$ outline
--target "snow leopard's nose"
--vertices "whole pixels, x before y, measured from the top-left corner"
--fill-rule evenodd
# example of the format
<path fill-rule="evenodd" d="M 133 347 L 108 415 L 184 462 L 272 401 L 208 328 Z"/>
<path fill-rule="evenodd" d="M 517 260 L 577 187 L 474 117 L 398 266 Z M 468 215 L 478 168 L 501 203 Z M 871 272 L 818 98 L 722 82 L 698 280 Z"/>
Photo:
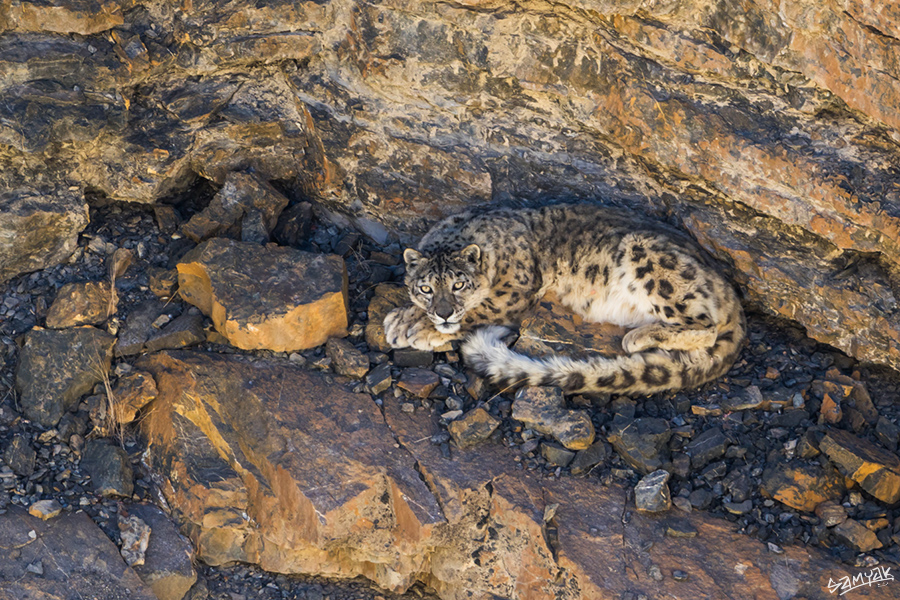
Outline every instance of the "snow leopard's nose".
<path fill-rule="evenodd" d="M 435 306 L 434 313 L 439 317 L 446 320 L 454 314 L 454 310 L 452 305 L 448 302 L 444 301 L 438 301 Z"/>

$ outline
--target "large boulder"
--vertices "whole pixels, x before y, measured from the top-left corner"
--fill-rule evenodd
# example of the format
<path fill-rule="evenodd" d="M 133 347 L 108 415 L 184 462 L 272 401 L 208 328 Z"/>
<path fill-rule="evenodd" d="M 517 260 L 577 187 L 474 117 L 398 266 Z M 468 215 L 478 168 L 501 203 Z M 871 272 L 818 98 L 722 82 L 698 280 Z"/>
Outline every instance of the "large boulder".
<path fill-rule="evenodd" d="M 780 555 L 740 533 L 732 523 L 698 512 L 682 515 L 684 528 L 697 532 L 691 539 L 666 536 L 666 516 L 636 513 L 624 486 L 601 486 L 596 479 L 548 478 L 517 468 L 512 450 L 486 441 L 470 449 L 453 448 L 450 457 L 428 439 L 442 431 L 438 409 L 405 412 L 397 400 L 384 400 L 382 412 L 369 395 L 348 393 L 334 386 L 326 375 L 307 371 L 289 362 L 183 351 L 144 356 L 137 365 L 155 376 L 160 393 L 141 425 L 150 443 L 148 459 L 158 474 L 165 498 L 196 546 L 199 559 L 215 565 L 242 560 L 282 573 L 316 573 L 348 578 L 362 575 L 391 590 L 403 591 L 418 579 L 435 589 L 443 600 L 620 598 L 630 594 L 674 598 L 731 597 L 829 598 L 827 584 L 852 573 L 818 548 L 787 547 Z M 872 598 L 893 598 L 890 588 L 871 588 Z M 656 565 L 665 576 L 655 579 L 646 575 L 650 565 Z M 686 582 L 668 576 L 676 570 L 687 573 Z"/>

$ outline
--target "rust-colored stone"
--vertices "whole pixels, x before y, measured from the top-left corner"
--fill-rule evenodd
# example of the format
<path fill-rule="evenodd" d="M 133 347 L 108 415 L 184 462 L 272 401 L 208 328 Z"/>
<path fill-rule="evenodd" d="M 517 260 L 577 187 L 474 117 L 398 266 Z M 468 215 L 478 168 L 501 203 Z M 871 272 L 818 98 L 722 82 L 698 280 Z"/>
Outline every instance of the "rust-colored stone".
<path fill-rule="evenodd" d="M 526 317 L 521 324 L 514 349 L 519 352 L 534 356 L 541 356 L 549 354 L 561 354 L 573 356 L 581 356 L 593 354 L 609 355 L 622 354 L 621 340 L 626 331 L 624 328 L 606 323 L 590 323 L 561 304 L 555 294 L 547 294 L 538 304 L 533 313 Z"/>
<path fill-rule="evenodd" d="M 768 466 L 763 473 L 760 491 L 766 496 L 777 500 L 794 509 L 810 512 L 825 501 L 840 499 L 845 490 L 843 479 L 832 469 L 825 469 L 817 463 L 808 463 L 804 461 L 781 462 Z"/>
<path fill-rule="evenodd" d="M 477 445 L 488 438 L 500 424 L 500 420 L 490 414 L 482 408 L 476 408 L 449 424 L 448 430 L 459 448 L 466 448 Z"/>
<path fill-rule="evenodd" d="M 111 295 L 111 287 L 108 281 L 73 283 L 62 286 L 57 294 L 56 298 L 47 313 L 46 324 L 48 328 L 60 329 L 82 325 L 100 325 L 116 312 L 117 298 Z"/>
<path fill-rule="evenodd" d="M 900 457 L 864 439 L 842 430 L 834 430 L 828 432 L 820 443 L 820 448 L 844 475 L 859 483 L 862 488 L 883 502 L 890 504 L 900 501 Z"/>
<path fill-rule="evenodd" d="M 212 318 L 214 326 L 235 346 L 245 349 L 269 349 L 277 351 L 294 351 L 314 347 L 323 343 L 330 337 L 347 335 L 347 274 L 343 259 L 337 256 L 312 254 L 293 249 L 214 238 L 205 242 L 187 254 L 178 265 L 180 293 L 185 300 L 199 307 L 202 312 Z"/>
<path fill-rule="evenodd" d="M 147 372 L 137 371 L 119 378 L 113 390 L 114 410 L 115 410 L 114 419 L 116 423 L 129 423 L 134 420 L 139 410 L 156 398 L 157 392 L 155 381 Z"/>
<path fill-rule="evenodd" d="M 553 437 L 569 450 L 585 450 L 594 442 L 595 432 L 590 416 L 584 411 L 566 409 L 562 392 L 559 388 L 537 387 L 524 387 L 517 391 L 513 405 L 512 417 L 539 432 Z"/>

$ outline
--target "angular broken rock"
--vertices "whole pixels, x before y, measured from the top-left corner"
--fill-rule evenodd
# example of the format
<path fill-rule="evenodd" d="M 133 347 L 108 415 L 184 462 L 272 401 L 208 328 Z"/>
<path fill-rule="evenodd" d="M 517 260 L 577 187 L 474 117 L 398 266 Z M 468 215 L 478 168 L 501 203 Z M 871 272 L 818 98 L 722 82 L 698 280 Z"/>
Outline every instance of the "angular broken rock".
<path fill-rule="evenodd" d="M 841 473 L 857 482 L 866 491 L 887 504 L 892 504 L 900 501 L 900 457 L 868 441 L 843 430 L 834 430 L 828 432 L 820 443 L 820 448 L 838 468 Z"/>
<path fill-rule="evenodd" d="M 715 427 L 702 433 L 690 442 L 686 447 L 686 452 L 691 458 L 691 462 L 692 468 L 696 470 L 701 468 L 710 462 L 724 455 L 728 445 L 728 440 L 719 427 Z"/>
<path fill-rule="evenodd" d="M 501 421 L 482 408 L 477 408 L 470 411 L 448 425 L 449 432 L 459 448 L 467 448 L 475 446 L 490 437 L 499 425 Z"/>
<path fill-rule="evenodd" d="M 77 246 L 78 235 L 89 222 L 88 207 L 82 192 L 62 189 L 54 193 L 44 193 L 29 189 L 0 192 L 0 283 L 16 275 L 56 265 L 68 258 Z"/>
<path fill-rule="evenodd" d="M 434 372 L 428 369 L 416 368 L 407 368 L 402 372 L 397 386 L 402 389 L 420 398 L 427 398 L 430 394 L 440 383 L 440 377 Z"/>
<path fill-rule="evenodd" d="M 634 488 L 636 510 L 644 512 L 662 512 L 671 508 L 671 498 L 667 483 L 670 475 L 667 471 L 661 469 L 653 472 L 642 478 Z"/>
<path fill-rule="evenodd" d="M 330 338 L 326 343 L 326 355 L 332 359 L 333 365 L 336 372 L 342 375 L 356 379 L 360 379 L 368 372 L 370 363 L 369 358 L 361 352 L 348 341 L 340 338 Z"/>
<path fill-rule="evenodd" d="M 157 390 L 155 381 L 149 373 L 138 371 L 120 377 L 112 391 L 115 404 L 115 419 L 117 423 L 131 423 L 135 418 L 138 411 L 157 397 Z"/>
<path fill-rule="evenodd" d="M 81 462 L 81 467 L 83 471 L 90 475 L 92 488 L 99 495 L 107 497 L 131 497 L 133 490 L 133 471 L 127 455 L 123 449 L 102 439 L 88 440 Z"/>
<path fill-rule="evenodd" d="M 874 532 L 867 528 L 862 524 L 852 519 L 847 519 L 834 527 L 833 532 L 838 539 L 845 543 L 855 550 L 861 552 L 869 552 L 875 549 L 881 548 L 882 544 Z"/>
<path fill-rule="evenodd" d="M 524 387 L 517 391 L 513 405 L 512 418 L 522 422 L 526 426 L 554 438 L 569 450 L 584 450 L 594 442 L 595 431 L 589 415 L 584 411 L 566 409 L 562 389 L 555 387 Z"/>
<path fill-rule="evenodd" d="M 762 475 L 760 490 L 764 496 L 775 499 L 792 508 L 810 513 L 824 501 L 840 499 L 845 490 L 843 479 L 831 468 L 824 468 L 818 462 L 794 461 L 781 461 L 767 466 Z"/>
<path fill-rule="evenodd" d="M 61 287 L 46 316 L 46 327 L 54 329 L 59 329 L 83 325 L 99 325 L 104 323 L 110 316 L 116 312 L 117 299 L 113 297 L 111 287 L 108 281 L 93 282 L 71 283 Z"/>
<path fill-rule="evenodd" d="M 822 520 L 822 524 L 826 527 L 833 527 L 845 521 L 848 516 L 845 508 L 840 504 L 834 501 L 824 501 L 815 508 L 815 515 Z"/>
<path fill-rule="evenodd" d="M 116 339 L 104 331 L 88 326 L 59 330 L 52 330 L 35 327 L 25 335 L 16 372 L 16 388 L 19 392 L 22 409 L 26 417 L 45 427 L 52 427 L 58 423 L 64 412 L 74 407 L 81 396 L 91 390 L 108 372 Z"/>
<path fill-rule="evenodd" d="M 48 600 L 90 599 L 95 600 L 159 600 L 153 593 L 123 561 L 118 549 L 85 512 L 67 513 L 45 521 L 29 515 L 21 507 L 13 506 L 0 515 L 0 539 L 7 550 L 0 552 L 0 595 L 3 600 L 19 600 L 29 598 Z M 37 577 L 29 567 L 43 562 L 43 572 Z"/>
<path fill-rule="evenodd" d="M 242 241 L 260 244 L 266 243 L 278 220 L 279 215 L 288 203 L 288 199 L 269 184 L 252 173 L 231 172 L 227 175 L 222 187 L 204 210 L 194 215 L 182 228 L 182 232 L 196 243 L 224 233 L 234 226 L 240 225 Z"/>
<path fill-rule="evenodd" d="M 134 307 L 128 315 L 125 321 L 125 325 L 119 333 L 118 341 L 115 348 L 116 356 L 127 356 L 141 353 L 144 349 L 144 344 L 155 330 L 152 325 L 165 309 L 165 304 L 156 300 L 149 300 L 141 303 Z"/>
<path fill-rule="evenodd" d="M 265 246 L 213 237 L 188 253 L 177 266 L 179 275 L 179 287 L 182 297 L 212 318 L 215 328 L 235 346 L 244 349 L 267 349 L 287 352 L 311 348 L 323 343 L 330 337 L 347 335 L 347 273 L 343 259 L 337 256 L 313 254 L 283 247 Z"/>
<path fill-rule="evenodd" d="M 144 350 L 151 352 L 167 349 L 176 349 L 194 345 L 204 342 L 207 338 L 203 326 L 203 315 L 186 313 L 177 317 L 157 331 L 151 334 L 144 343 Z"/>
<path fill-rule="evenodd" d="M 22 435 L 16 435 L 9 444 L 2 455 L 3 461 L 17 474 L 24 477 L 29 477 L 34 473 L 36 453 L 26 437 Z"/>
<path fill-rule="evenodd" d="M 61 504 L 54 499 L 47 499 L 38 501 L 30 505 L 28 509 L 28 513 L 33 516 L 45 520 L 52 519 L 60 514 L 63 508 Z"/>
<path fill-rule="evenodd" d="M 616 415 L 610 427 L 608 441 L 625 462 L 643 474 L 648 474 L 659 469 L 668 457 L 667 445 L 672 433 L 667 420 L 659 418 L 644 418 L 632 419 Z"/>

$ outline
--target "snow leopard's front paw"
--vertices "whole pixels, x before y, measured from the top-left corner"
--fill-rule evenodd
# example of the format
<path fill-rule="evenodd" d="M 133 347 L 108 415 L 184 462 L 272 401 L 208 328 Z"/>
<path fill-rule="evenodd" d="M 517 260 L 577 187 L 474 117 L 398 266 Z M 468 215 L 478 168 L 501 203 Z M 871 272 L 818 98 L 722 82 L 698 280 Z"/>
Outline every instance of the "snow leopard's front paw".
<path fill-rule="evenodd" d="M 445 334 L 437 331 L 432 323 L 421 309 L 414 306 L 393 309 L 384 319 L 385 336 L 388 342 L 393 348 L 403 348 L 410 347 L 420 350 L 432 350 L 439 347 L 452 340 L 457 339 L 461 335 Z"/>

